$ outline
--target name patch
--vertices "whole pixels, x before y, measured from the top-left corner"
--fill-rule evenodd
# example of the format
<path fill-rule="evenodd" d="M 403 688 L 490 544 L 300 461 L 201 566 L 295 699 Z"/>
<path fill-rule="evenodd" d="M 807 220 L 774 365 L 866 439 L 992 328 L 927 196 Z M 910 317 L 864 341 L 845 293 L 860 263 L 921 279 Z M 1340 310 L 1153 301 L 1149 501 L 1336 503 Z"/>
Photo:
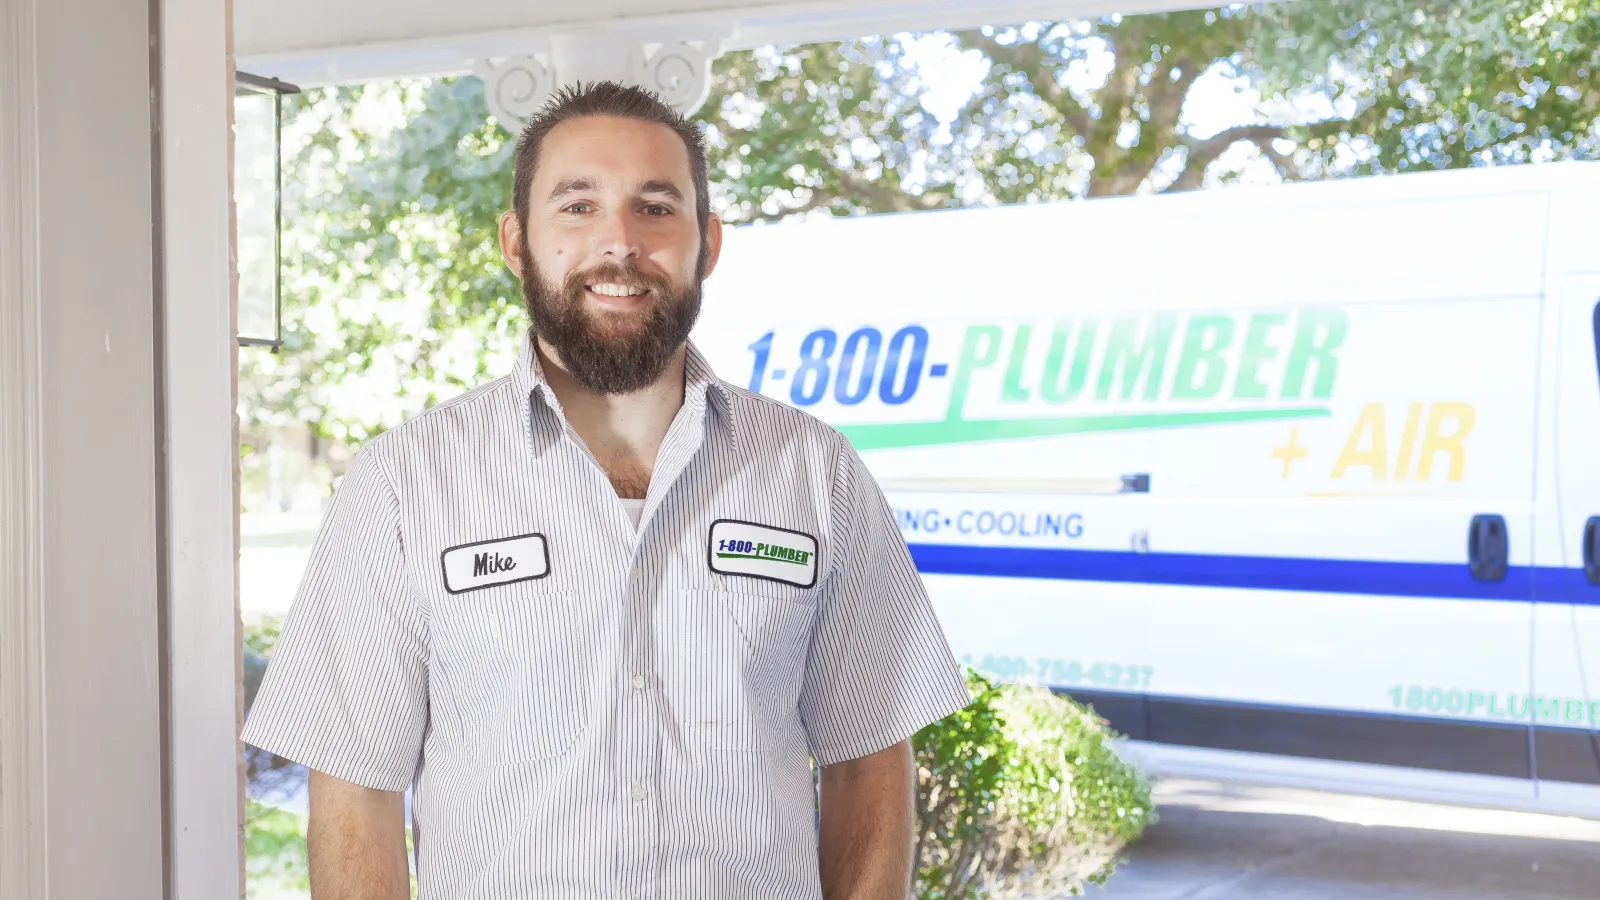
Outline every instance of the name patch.
<path fill-rule="evenodd" d="M 445 588 L 450 594 L 541 578 L 549 574 L 550 570 L 546 538 L 541 534 L 530 534 L 461 545 L 447 549 L 441 554 Z"/>
<path fill-rule="evenodd" d="M 788 583 L 807 588 L 815 587 L 817 576 L 817 541 L 805 533 L 747 522 L 723 519 L 713 523 L 709 533 L 708 559 L 711 570 L 722 574 L 747 576 Z"/>

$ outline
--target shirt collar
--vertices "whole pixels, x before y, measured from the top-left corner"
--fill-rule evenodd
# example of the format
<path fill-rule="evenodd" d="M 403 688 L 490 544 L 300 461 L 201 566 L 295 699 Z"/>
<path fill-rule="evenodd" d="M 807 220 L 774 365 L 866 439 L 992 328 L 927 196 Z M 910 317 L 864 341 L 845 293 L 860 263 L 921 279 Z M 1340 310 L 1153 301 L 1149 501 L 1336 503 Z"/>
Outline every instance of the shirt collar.
<path fill-rule="evenodd" d="M 693 410 L 704 414 L 708 405 L 712 406 L 731 444 L 735 436 L 732 392 L 728 385 L 716 376 L 709 363 L 692 342 L 686 342 L 684 403 Z M 531 329 L 524 332 L 513 378 L 520 396 L 531 396 L 537 390 L 550 410 L 559 410 L 559 404 L 545 377 L 540 360 L 534 348 Z"/>

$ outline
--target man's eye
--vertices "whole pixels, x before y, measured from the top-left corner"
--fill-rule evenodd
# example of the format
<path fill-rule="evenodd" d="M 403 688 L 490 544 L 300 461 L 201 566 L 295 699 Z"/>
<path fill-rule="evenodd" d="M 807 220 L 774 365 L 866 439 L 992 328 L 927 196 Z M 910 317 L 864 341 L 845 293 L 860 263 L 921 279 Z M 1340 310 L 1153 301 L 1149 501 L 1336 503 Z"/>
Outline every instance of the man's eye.
<path fill-rule="evenodd" d="M 664 216 L 672 214 L 671 208 L 660 204 L 650 204 L 645 207 L 646 214 L 652 216 Z"/>
<path fill-rule="evenodd" d="M 575 202 L 565 207 L 564 211 L 569 213 L 582 214 L 592 211 L 592 205 L 585 202 Z"/>

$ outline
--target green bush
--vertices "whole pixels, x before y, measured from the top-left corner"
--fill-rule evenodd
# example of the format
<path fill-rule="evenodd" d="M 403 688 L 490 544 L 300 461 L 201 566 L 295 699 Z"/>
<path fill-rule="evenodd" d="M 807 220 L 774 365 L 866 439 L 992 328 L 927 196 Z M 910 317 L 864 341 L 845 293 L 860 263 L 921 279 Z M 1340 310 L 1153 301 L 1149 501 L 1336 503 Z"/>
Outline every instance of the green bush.
<path fill-rule="evenodd" d="M 969 707 L 920 731 L 913 739 L 919 772 L 916 898 L 923 900 L 1054 897 L 1080 893 L 1086 883 L 1103 883 L 1115 867 L 1120 849 L 1136 838 L 1153 819 L 1148 783 L 1110 745 L 1116 735 L 1091 710 L 1036 686 L 997 684 L 970 670 L 966 674 L 975 699 Z"/>
<path fill-rule="evenodd" d="M 309 880 L 306 842 L 306 818 L 302 815 L 261 804 L 251 799 L 248 803 L 246 817 L 246 868 L 247 896 L 251 899 L 284 896 L 306 895 L 309 891 Z"/>

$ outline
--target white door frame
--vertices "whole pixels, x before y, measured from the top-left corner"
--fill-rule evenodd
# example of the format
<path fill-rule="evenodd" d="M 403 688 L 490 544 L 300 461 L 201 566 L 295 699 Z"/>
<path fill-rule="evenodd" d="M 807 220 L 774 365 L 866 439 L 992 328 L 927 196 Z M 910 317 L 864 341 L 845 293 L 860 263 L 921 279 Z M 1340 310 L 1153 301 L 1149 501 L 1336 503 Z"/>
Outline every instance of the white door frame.
<path fill-rule="evenodd" d="M 234 360 L 228 171 L 232 97 L 228 5 L 192 0 L 0 0 L 0 895 L 10 900 L 100 898 L 212 900 L 241 896 L 241 773 L 237 740 L 239 667 L 236 600 Z"/>
<path fill-rule="evenodd" d="M 39 308 L 37 159 L 38 117 L 34 102 L 36 91 L 35 12 L 32 0 L 0 0 L 0 897 L 41 900 L 46 896 L 44 822 L 44 749 L 40 611 L 37 603 L 42 555 L 40 411 Z"/>

